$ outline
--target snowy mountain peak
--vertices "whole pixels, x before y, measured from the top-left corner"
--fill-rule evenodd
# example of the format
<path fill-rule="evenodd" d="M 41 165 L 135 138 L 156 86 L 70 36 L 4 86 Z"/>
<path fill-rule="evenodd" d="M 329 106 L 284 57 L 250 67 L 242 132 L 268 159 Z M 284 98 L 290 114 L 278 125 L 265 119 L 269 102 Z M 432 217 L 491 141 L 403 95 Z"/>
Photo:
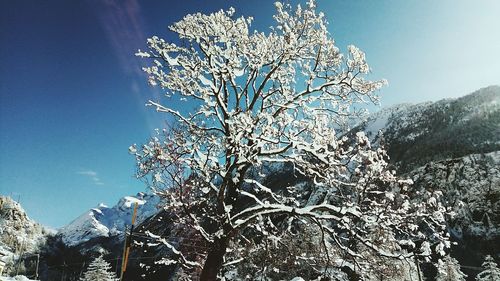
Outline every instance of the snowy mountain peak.
<path fill-rule="evenodd" d="M 61 237 L 64 243 L 69 246 L 75 246 L 95 238 L 102 237 L 107 237 L 121 235 L 126 228 L 131 224 L 132 216 L 135 203 L 138 203 L 137 218 L 137 223 L 140 223 L 157 212 L 160 201 L 159 197 L 155 195 L 143 193 L 139 193 L 134 196 L 126 196 L 120 199 L 115 206 L 109 207 L 102 203 L 86 212 L 73 221 L 68 225 L 60 229 L 58 233 Z"/>
<path fill-rule="evenodd" d="M 118 201 L 117 207 L 118 205 L 120 209 L 126 210 L 135 206 L 133 205 L 136 203 L 140 206 L 144 205 L 147 201 L 146 201 L 143 199 L 130 196 L 126 196 L 122 198 Z M 140 194 L 136 195 L 139 196 L 139 195 Z"/>
<path fill-rule="evenodd" d="M 109 207 L 105 204 L 103 203 L 100 203 L 97 208 L 101 208 L 101 207 L 105 208 Z"/>

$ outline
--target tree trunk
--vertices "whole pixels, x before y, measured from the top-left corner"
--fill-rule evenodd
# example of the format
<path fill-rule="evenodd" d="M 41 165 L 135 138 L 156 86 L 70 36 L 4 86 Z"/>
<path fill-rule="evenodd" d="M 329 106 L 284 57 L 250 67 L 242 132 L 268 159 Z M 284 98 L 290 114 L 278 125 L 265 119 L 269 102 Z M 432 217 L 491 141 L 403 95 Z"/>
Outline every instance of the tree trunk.
<path fill-rule="evenodd" d="M 204 264 L 202 271 L 200 275 L 200 281 L 217 281 L 217 275 L 222 267 L 224 255 L 225 255 L 228 242 L 228 237 L 218 239 L 213 243 L 212 248 L 208 253 L 207 257 Z"/>

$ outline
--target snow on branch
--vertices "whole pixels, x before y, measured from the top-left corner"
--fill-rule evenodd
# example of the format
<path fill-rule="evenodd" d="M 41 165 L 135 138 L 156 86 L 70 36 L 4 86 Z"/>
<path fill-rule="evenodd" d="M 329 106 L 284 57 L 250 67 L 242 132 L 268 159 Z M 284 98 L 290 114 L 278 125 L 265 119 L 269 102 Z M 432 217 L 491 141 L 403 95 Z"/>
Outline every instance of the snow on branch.
<path fill-rule="evenodd" d="M 186 16 L 169 28 L 185 43 L 183 48 L 154 36 L 148 40 L 148 51 L 138 51 L 137 55 L 152 63 L 143 70 L 148 74 L 150 83 L 164 89 L 167 101 L 185 100 L 197 108 L 184 114 L 174 103 L 148 101 L 149 105 L 177 120 L 171 128 L 155 137 L 147 144 L 131 150 L 138 162 L 138 175 L 168 199 L 165 206 L 181 228 L 192 229 L 209 250 L 199 254 L 205 258 L 201 277 L 211 276 L 213 267 L 217 272 L 224 266 L 238 266 L 224 260 L 227 256 L 238 262 L 243 258 L 244 244 L 258 252 L 270 241 L 275 244 L 283 237 L 293 237 L 294 229 L 303 234 L 310 233 L 300 226 L 306 221 L 313 222 L 323 234 L 310 234 L 321 240 L 317 258 L 311 257 L 315 262 L 328 264 L 310 266 L 318 271 L 329 271 L 331 254 L 343 252 L 350 257 L 350 263 L 361 265 L 359 260 L 373 255 L 398 259 L 419 251 L 419 246 L 429 237 L 438 244 L 448 239 L 442 235 L 443 209 L 438 203 L 430 204 L 411 198 L 408 183 L 399 179 L 388 169 L 387 154 L 382 148 L 373 148 L 364 133 L 350 133 L 348 124 L 359 114 L 352 109 L 359 103 L 378 103 L 377 92 L 387 81 L 368 81 L 366 76 L 370 71 L 365 54 L 356 46 L 347 46 L 348 53 L 343 55 L 328 31 L 324 14 L 316 11 L 315 1 L 308 1 L 307 6 L 294 8 L 288 4 L 276 3 L 275 25 L 264 33 L 251 29 L 252 17 L 235 17 L 234 9 L 206 14 L 197 13 Z M 165 244 L 186 263 L 190 263 L 170 244 Z"/>

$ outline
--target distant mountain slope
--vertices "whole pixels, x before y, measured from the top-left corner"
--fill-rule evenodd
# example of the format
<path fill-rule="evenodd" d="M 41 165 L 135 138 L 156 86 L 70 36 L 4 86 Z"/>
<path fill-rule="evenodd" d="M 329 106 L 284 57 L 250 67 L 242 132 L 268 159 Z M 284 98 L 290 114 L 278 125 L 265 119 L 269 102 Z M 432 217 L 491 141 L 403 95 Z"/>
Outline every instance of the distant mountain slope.
<path fill-rule="evenodd" d="M 373 140 L 384 143 L 391 158 L 391 162 L 397 166 L 399 172 L 408 172 L 431 161 L 436 161 L 464 156 L 476 153 L 486 153 L 500 150 L 500 86 L 490 86 L 458 99 L 447 99 L 433 103 L 429 102 L 415 105 L 408 104 L 398 105 L 384 109 L 369 116 L 366 121 L 359 125 L 355 130 L 357 131 L 364 130 Z M 383 137 L 378 136 L 379 130 L 383 133 Z"/>
<path fill-rule="evenodd" d="M 490 86 L 460 98 L 442 100 L 434 103 L 430 102 L 413 105 L 409 104 L 398 105 L 384 109 L 369 116 L 366 121 L 357 126 L 354 131 L 363 130 L 375 142 L 385 146 L 391 161 L 400 176 L 413 178 L 415 191 L 429 190 L 442 192 L 442 203 L 456 215 L 447 219 L 452 237 L 458 244 L 452 246 L 452 255 L 462 264 L 469 267 L 462 268 L 469 276 L 468 280 L 472 280 L 477 273 L 471 266 L 480 267 L 485 255 L 489 254 L 498 257 L 500 248 L 500 86 Z"/>
<path fill-rule="evenodd" d="M 116 236 L 122 234 L 126 227 L 130 225 L 135 202 L 138 202 L 137 221 L 139 223 L 158 212 L 158 205 L 160 201 L 159 197 L 149 194 L 143 193 L 139 193 L 135 196 L 128 196 L 121 198 L 117 204 L 112 207 L 108 207 L 102 204 L 95 208 L 91 209 L 64 227 L 59 230 L 58 235 L 62 236 L 62 241 L 68 246 L 75 246 L 93 239 L 101 237 L 105 237 Z"/>

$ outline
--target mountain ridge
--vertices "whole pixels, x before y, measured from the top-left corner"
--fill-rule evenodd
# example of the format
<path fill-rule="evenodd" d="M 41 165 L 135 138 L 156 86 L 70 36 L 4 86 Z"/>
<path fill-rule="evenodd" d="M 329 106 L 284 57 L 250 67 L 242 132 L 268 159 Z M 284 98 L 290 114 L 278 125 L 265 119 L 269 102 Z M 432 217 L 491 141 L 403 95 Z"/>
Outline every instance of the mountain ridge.
<path fill-rule="evenodd" d="M 138 203 L 137 216 L 137 222 L 140 223 L 157 212 L 160 200 L 157 195 L 140 192 L 133 196 L 126 196 L 120 199 L 113 207 L 109 207 L 101 203 L 98 206 L 87 211 L 71 222 L 67 225 L 59 229 L 57 235 L 60 235 L 64 243 L 69 246 L 75 246 L 95 238 L 104 237 L 117 236 L 122 235 L 127 226 L 131 224 L 132 215 L 135 203 Z"/>
<path fill-rule="evenodd" d="M 496 85 L 483 88 L 463 97 L 452 99 L 445 99 L 435 102 L 427 102 L 416 104 L 401 104 L 392 106 L 371 114 L 352 130 L 357 131 L 365 131 L 372 141 L 379 143 L 385 146 L 391 159 L 391 163 L 396 165 L 398 172 L 403 173 L 410 171 L 429 162 L 458 157 L 476 153 L 486 153 L 500 150 L 500 87 Z M 380 129 L 383 134 L 379 134 Z"/>

